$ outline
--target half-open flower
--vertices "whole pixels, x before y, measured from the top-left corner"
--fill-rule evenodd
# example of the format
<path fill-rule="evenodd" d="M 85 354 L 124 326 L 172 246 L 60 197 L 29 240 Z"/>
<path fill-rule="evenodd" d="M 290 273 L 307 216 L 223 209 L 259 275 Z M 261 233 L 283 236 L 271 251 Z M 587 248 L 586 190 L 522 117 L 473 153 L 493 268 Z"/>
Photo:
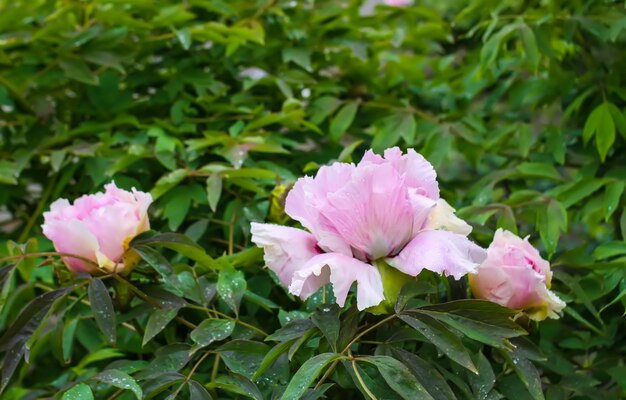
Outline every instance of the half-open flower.
<path fill-rule="evenodd" d="M 493 241 L 487 250 L 487 258 L 479 268 L 477 273 L 469 276 L 471 288 L 475 297 L 491 301 L 510 308 L 524 310 L 529 317 L 534 320 L 542 320 L 547 317 L 558 318 L 558 313 L 565 307 L 565 303 L 550 290 L 552 275 L 549 263 L 541 257 L 538 251 L 528 242 L 527 238 L 523 239 L 510 232 L 499 229 L 495 235 Z"/>
<path fill-rule="evenodd" d="M 315 177 L 300 178 L 287 196 L 285 210 L 288 215 L 302 224 L 309 231 L 267 224 L 252 223 L 252 241 L 265 250 L 265 261 L 292 293 L 306 298 L 328 282 L 332 283 L 337 303 L 342 307 L 352 283 L 357 282 L 357 307 L 363 309 L 376 305 L 384 300 L 383 283 L 374 262 L 381 259 L 407 275 L 415 276 L 425 269 L 459 278 L 475 270 L 485 256 L 485 251 L 466 238 L 470 230 L 469 226 L 455 216 L 452 208 L 440 198 L 435 172 L 431 164 L 411 148 L 405 155 L 397 147 L 385 151 L 383 158 L 369 150 L 358 164 L 336 163 L 320 168 Z"/>
<path fill-rule="evenodd" d="M 73 254 L 92 261 L 93 264 L 74 257 L 62 257 L 68 268 L 74 272 L 97 272 L 96 264 L 105 271 L 111 272 L 124 270 L 123 256 L 131 239 L 137 235 L 149 229 L 147 210 L 152 200 L 151 195 L 134 189 L 130 192 L 117 188 L 114 182 L 105 186 L 105 191 L 91 195 L 85 195 L 75 200 L 74 205 L 65 199 L 59 199 L 52 203 L 50 211 L 44 214 L 43 234 L 53 242 L 55 248 L 58 252 Z"/>

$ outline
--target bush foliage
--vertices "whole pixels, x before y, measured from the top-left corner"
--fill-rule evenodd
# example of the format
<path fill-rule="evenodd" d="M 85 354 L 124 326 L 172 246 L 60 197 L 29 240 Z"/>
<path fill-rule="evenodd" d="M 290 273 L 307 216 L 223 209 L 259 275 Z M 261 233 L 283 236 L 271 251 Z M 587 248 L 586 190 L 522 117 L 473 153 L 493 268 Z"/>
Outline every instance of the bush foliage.
<path fill-rule="evenodd" d="M 261 398 L 494 399 L 619 399 L 626 394 L 626 331 L 622 316 L 626 305 L 626 217 L 623 194 L 626 183 L 626 52 L 626 13 L 623 2 L 610 0 L 482 0 L 420 1 L 401 9 L 372 1 L 172 0 L 0 0 L 0 242 L 0 338 L 2 399 L 73 398 Z M 487 302 L 466 299 L 466 284 L 428 274 L 402 292 L 394 314 L 385 317 L 332 306 L 326 289 L 304 302 L 288 294 L 264 267 L 262 251 L 250 244 L 250 221 L 292 224 L 282 210 L 286 190 L 299 177 L 333 161 L 358 161 L 366 149 L 382 150 L 395 145 L 415 148 L 436 166 L 443 195 L 474 228 L 473 238 L 486 247 L 498 226 L 526 236 L 549 257 L 555 273 L 553 289 L 569 304 L 560 320 L 512 323 L 514 312 Z M 69 274 L 58 258 L 45 256 L 53 247 L 41 234 L 42 214 L 57 197 L 73 198 L 97 191 L 110 180 L 127 189 L 134 187 L 152 193 L 151 233 L 136 238 L 131 245 L 143 260 L 129 277 L 86 278 Z M 42 253 L 39 257 L 15 258 L 23 253 Z M 134 296 L 127 305 L 119 297 Z"/>

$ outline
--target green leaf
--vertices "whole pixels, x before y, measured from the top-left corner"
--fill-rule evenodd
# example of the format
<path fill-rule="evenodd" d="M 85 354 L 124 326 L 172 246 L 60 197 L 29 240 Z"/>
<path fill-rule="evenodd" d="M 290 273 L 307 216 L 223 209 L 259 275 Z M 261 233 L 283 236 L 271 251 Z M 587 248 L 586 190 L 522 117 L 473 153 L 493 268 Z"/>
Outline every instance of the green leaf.
<path fill-rule="evenodd" d="M 331 119 L 329 131 L 330 138 L 334 141 L 338 141 L 346 130 L 351 126 L 356 115 L 359 107 L 359 103 L 352 101 L 348 102 L 341 107 L 335 116 Z"/>
<path fill-rule="evenodd" d="M 45 293 L 31 300 L 23 309 L 19 315 L 5 331 L 0 340 L 0 351 L 6 351 L 13 349 L 21 348 L 31 337 L 38 329 L 47 316 L 50 309 L 55 301 L 70 291 L 72 287 L 67 287 Z M 5 386 L 4 373 L 1 388 Z M 5 356 L 4 362 L 6 363 L 7 357 Z"/>
<path fill-rule="evenodd" d="M 256 385 L 246 377 L 239 374 L 233 374 L 231 375 L 222 375 L 218 376 L 214 383 L 215 386 L 221 389 L 253 399 L 258 400 L 263 400 L 263 396 Z"/>
<path fill-rule="evenodd" d="M 222 178 L 221 174 L 217 173 L 213 173 L 207 178 L 206 185 L 207 194 L 209 205 L 212 211 L 215 212 L 217 208 L 217 205 L 221 196 L 222 190 Z"/>
<path fill-rule="evenodd" d="M 406 366 L 401 362 L 389 356 L 367 356 L 358 360 L 369 362 L 375 365 L 384 379 L 391 388 L 403 398 L 407 400 L 421 399 L 428 400 L 433 400 L 433 398 Z"/>
<path fill-rule="evenodd" d="M 71 360 L 72 353 L 75 341 L 75 334 L 79 319 L 74 319 L 64 325 L 62 335 L 62 354 L 64 362 L 69 363 Z"/>
<path fill-rule="evenodd" d="M 599 260 L 605 259 L 626 254 L 626 241 L 613 241 L 611 242 L 603 243 L 594 250 L 593 255 L 594 259 Z"/>
<path fill-rule="evenodd" d="M 246 376 L 247 378 L 251 378 L 261 365 L 262 361 L 269 350 L 269 346 L 263 343 L 252 341 L 236 339 L 238 340 L 230 340 L 215 350 L 220 353 L 222 359 L 230 371 Z"/>
<path fill-rule="evenodd" d="M 216 341 L 224 340 L 231 335 L 235 327 L 235 323 L 233 321 L 221 319 L 206 319 L 193 330 L 190 335 L 191 339 L 196 343 L 194 346 L 194 351 L 200 348 L 205 347 Z"/>
<path fill-rule="evenodd" d="M 133 247 L 138 245 L 155 246 L 160 246 L 168 248 L 203 265 L 212 269 L 220 269 L 221 265 L 215 260 L 207 254 L 205 250 L 188 237 L 184 235 L 176 233 L 165 233 L 148 236 L 150 235 L 136 237 L 129 246 Z"/>
<path fill-rule="evenodd" d="M 177 292 L 177 294 L 182 295 L 183 291 L 179 281 L 177 277 L 174 273 L 174 271 L 168 260 L 159 252 L 151 247 L 145 245 L 133 244 L 132 249 L 158 273 L 164 281 L 172 286 Z"/>
<path fill-rule="evenodd" d="M 548 257 L 552 257 L 556 249 L 561 232 L 567 231 L 567 226 L 568 222 L 567 217 L 567 213 L 563 205 L 557 200 L 551 199 L 546 207 L 541 207 L 537 214 L 537 226 L 539 230 L 542 241 L 548 253 Z"/>
<path fill-rule="evenodd" d="M 451 359 L 474 373 L 479 373 L 471 359 L 470 355 L 463 345 L 459 338 L 442 324 L 435 319 L 427 315 L 423 314 L 414 313 L 413 316 L 401 315 L 399 318 L 413 328 L 422 334 L 425 338 L 439 349 L 443 353 Z"/>
<path fill-rule="evenodd" d="M 178 169 L 168 173 L 160 178 L 156 183 L 154 187 L 150 192 L 154 200 L 156 200 L 164 194 L 175 187 L 181 182 L 188 176 L 188 170 L 184 169 Z"/>
<path fill-rule="evenodd" d="M 494 347 L 507 348 L 506 339 L 526 334 L 526 331 L 512 320 L 517 311 L 483 300 L 457 300 L 446 303 L 424 307 L 414 310 L 405 310 L 409 315 L 413 312 L 426 313 L 432 317 L 454 328 L 470 338 Z"/>
<path fill-rule="evenodd" d="M 173 308 L 169 309 L 157 309 L 152 312 L 149 317 L 145 329 L 144 336 L 142 342 L 142 347 L 144 346 L 153 338 L 159 333 L 176 317 L 179 310 L 178 308 Z"/>
<path fill-rule="evenodd" d="M 265 341 L 285 341 L 302 337 L 305 333 L 315 326 L 311 320 L 305 319 L 297 319 L 290 322 L 286 325 L 265 338 Z"/>
<path fill-rule="evenodd" d="M 320 124 L 327 118 L 337 110 L 342 103 L 342 101 L 334 97 L 328 96 L 323 96 L 313 101 L 308 111 L 310 115 L 310 119 L 311 123 L 318 125 Z"/>
<path fill-rule="evenodd" d="M 595 133 L 597 129 L 599 121 L 602 116 L 604 112 L 603 103 L 594 109 L 590 114 L 586 120 L 583 132 L 583 137 L 584 143 L 588 143 Z"/>
<path fill-rule="evenodd" d="M 231 309 L 235 314 L 239 314 L 239 306 L 247 287 L 247 283 L 242 271 L 235 270 L 232 266 L 227 266 L 219 272 L 217 284 L 217 292 L 220 297 Z"/>
<path fill-rule="evenodd" d="M 282 58 L 284 63 L 294 62 L 296 64 L 300 66 L 307 71 L 311 71 L 311 50 L 304 48 L 284 48 L 282 51 Z"/>
<path fill-rule="evenodd" d="M 400 348 L 390 347 L 394 357 L 403 363 L 417 378 L 435 400 L 456 400 L 454 393 L 446 381 L 432 364 L 427 362 L 416 355 Z"/>
<path fill-rule="evenodd" d="M 252 378 L 253 381 L 256 381 L 280 356 L 289 350 L 296 340 L 297 339 L 293 339 L 279 343 L 275 346 L 266 354 L 257 370 L 254 374 Z"/>
<path fill-rule="evenodd" d="M 190 395 L 190 400 L 212 400 L 212 398 L 208 391 L 198 382 L 194 380 L 190 380 L 188 383 Z"/>
<path fill-rule="evenodd" d="M 598 117 L 596 132 L 596 145 L 602 161 L 604 161 L 615 140 L 615 125 L 609 108 L 608 103 L 603 103 L 601 114 Z"/>
<path fill-rule="evenodd" d="M 533 398 L 536 400 L 544 400 L 544 396 L 543 394 L 541 380 L 538 372 L 534 366 L 530 361 L 523 357 L 516 351 L 500 351 L 500 353 L 516 373 Z"/>
<path fill-rule="evenodd" d="M 526 24 L 521 24 L 520 31 L 522 43 L 527 60 L 529 64 L 533 69 L 537 69 L 540 59 L 540 55 L 538 47 L 536 38 L 532 29 Z"/>
<path fill-rule="evenodd" d="M 19 175 L 19 171 L 16 163 L 11 162 L 3 160 L 0 160 L 0 184 L 17 185 L 18 181 L 16 180 Z"/>
<path fill-rule="evenodd" d="M 140 386 L 135 379 L 126 373 L 119 370 L 113 369 L 109 369 L 99 373 L 92 378 L 91 379 L 106 383 L 118 388 L 132 391 L 136 398 L 139 400 L 143 399 L 143 392 Z"/>
<path fill-rule="evenodd" d="M 603 200 L 603 204 L 605 220 L 607 222 L 614 212 L 618 207 L 623 193 L 626 186 L 626 181 L 614 181 L 607 184 L 604 195 Z"/>
<path fill-rule="evenodd" d="M 337 352 L 337 342 L 339 335 L 340 327 L 339 314 L 340 308 L 335 304 L 330 305 L 323 305 L 316 310 L 311 317 L 311 319 L 320 330 L 330 345 L 333 351 Z"/>
<path fill-rule="evenodd" d="M 626 208 L 622 213 L 620 219 L 619 226 L 620 224 L 620 232 L 622 237 L 623 238 L 621 239 L 626 241 Z"/>
<path fill-rule="evenodd" d="M 488 360 L 481 351 L 473 356 L 474 363 L 478 369 L 478 374 L 469 376 L 470 384 L 477 399 L 489 399 L 489 395 L 494 386 L 496 379 L 494 372 Z"/>
<path fill-rule="evenodd" d="M 331 353 L 324 353 L 315 356 L 307 360 L 298 370 L 294 375 L 287 386 L 281 398 L 283 400 L 299 400 L 311 384 L 324 369 L 327 365 L 341 357 L 339 354 Z"/>
<path fill-rule="evenodd" d="M 91 389 L 88 385 L 83 383 L 80 383 L 63 393 L 61 400 L 93 400 L 94 398 L 93 393 Z"/>
<path fill-rule="evenodd" d="M 109 359 L 122 357 L 124 354 L 119 351 L 115 349 L 109 348 L 103 348 L 94 352 L 87 354 L 79 363 L 76 368 L 80 370 L 81 369 L 94 362 L 96 362 Z"/>
<path fill-rule="evenodd" d="M 111 297 L 107 288 L 99 278 L 93 278 L 90 283 L 88 289 L 88 295 L 91 308 L 94 317 L 97 324 L 107 341 L 113 345 L 116 341 L 116 322 L 115 313 Z"/>
<path fill-rule="evenodd" d="M 86 63 L 81 60 L 77 59 L 62 59 L 59 63 L 61 68 L 67 77 L 74 80 L 91 85 L 99 85 L 99 80 L 98 76 L 93 73 L 89 68 Z"/>
<path fill-rule="evenodd" d="M 622 111 L 614 104 L 609 102 L 607 105 L 611 116 L 614 122 L 617 129 L 625 139 L 626 137 L 626 117 Z"/>
<path fill-rule="evenodd" d="M 559 173 L 552 164 L 535 162 L 525 162 L 520 164 L 516 167 L 516 171 L 520 174 L 525 177 L 537 178 L 541 178 L 559 181 L 562 181 L 563 179 Z"/>

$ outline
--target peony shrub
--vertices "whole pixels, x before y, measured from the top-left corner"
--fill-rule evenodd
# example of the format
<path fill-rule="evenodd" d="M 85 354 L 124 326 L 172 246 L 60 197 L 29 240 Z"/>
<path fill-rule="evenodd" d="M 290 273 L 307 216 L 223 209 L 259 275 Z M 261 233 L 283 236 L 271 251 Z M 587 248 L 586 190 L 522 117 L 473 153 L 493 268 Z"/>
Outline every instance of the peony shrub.
<path fill-rule="evenodd" d="M 420 1 L 233 1 L 31 2 L 0 0 L 0 398 L 5 399 L 417 399 L 618 399 L 626 396 L 623 317 L 626 300 L 623 148 L 626 131 L 623 89 L 625 13 L 619 2 Z"/>

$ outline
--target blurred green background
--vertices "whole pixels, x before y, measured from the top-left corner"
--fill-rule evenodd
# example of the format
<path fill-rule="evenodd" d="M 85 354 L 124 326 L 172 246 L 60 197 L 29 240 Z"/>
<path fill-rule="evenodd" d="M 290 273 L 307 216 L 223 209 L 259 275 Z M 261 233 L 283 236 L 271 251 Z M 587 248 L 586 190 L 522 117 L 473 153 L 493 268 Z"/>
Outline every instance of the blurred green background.
<path fill-rule="evenodd" d="M 156 200 L 151 209 L 153 229 L 185 232 L 215 256 L 249 247 L 249 221 L 283 221 L 280 187 L 330 161 L 358 161 L 366 149 L 382 150 L 393 145 L 415 148 L 436 166 L 443 195 L 474 227 L 473 238 L 486 247 L 498 226 L 528 236 L 550 260 L 555 272 L 554 290 L 569 303 L 561 320 L 543 322 L 533 336 L 548 359 L 537 363 L 548 399 L 622 398 L 626 393 L 626 219 L 623 194 L 626 183 L 626 9 L 622 0 L 418 0 L 404 8 L 390 7 L 379 1 L 165 0 L 0 0 L 0 242 L 41 239 L 42 212 L 58 197 L 71 198 L 98 190 L 113 178 L 120 187 L 150 191 Z M 499 378 L 501 394 L 511 399 L 530 398 L 519 379 L 510 375 Z M 0 328 L 5 329 L 19 309 L 5 306 L 0 314 Z M 1 296 L 9 304 L 22 304 L 31 294 L 17 291 Z M 52 269 L 25 277 L 32 282 L 53 283 Z M 51 249 L 47 240 L 32 248 Z"/>

